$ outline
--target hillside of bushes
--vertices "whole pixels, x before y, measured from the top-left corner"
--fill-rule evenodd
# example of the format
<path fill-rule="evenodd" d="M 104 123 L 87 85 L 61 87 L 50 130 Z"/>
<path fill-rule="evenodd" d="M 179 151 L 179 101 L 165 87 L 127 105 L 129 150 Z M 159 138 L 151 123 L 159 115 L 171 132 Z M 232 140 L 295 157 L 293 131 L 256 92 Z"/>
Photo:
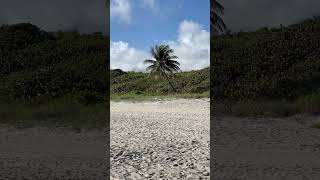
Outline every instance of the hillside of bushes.
<path fill-rule="evenodd" d="M 104 98 L 107 92 L 109 82 L 107 77 L 109 52 L 107 44 L 109 42 L 109 38 L 102 35 L 102 33 L 82 34 L 76 31 L 66 31 L 48 32 L 44 31 L 32 24 L 26 23 L 11 25 L 2 25 L 0 28 L 0 101 L 6 101 L 44 99 L 53 99 L 70 95 L 70 97 L 85 101 L 96 100 Z"/>
<path fill-rule="evenodd" d="M 320 17 L 315 17 L 303 21 L 303 22 L 286 27 L 274 28 L 262 28 L 256 31 L 250 32 L 241 32 L 214 37 L 212 42 L 211 79 L 211 92 L 216 100 L 229 100 L 233 101 L 252 100 L 275 100 L 279 99 L 288 100 L 293 100 L 299 97 L 319 93 L 320 83 Z"/>
<path fill-rule="evenodd" d="M 173 94 L 173 90 L 166 79 L 163 77 L 157 77 L 153 75 L 149 75 L 148 73 L 136 72 L 124 72 L 120 69 L 111 70 L 111 97 L 118 95 L 124 95 L 128 94 L 133 96 L 138 95 L 144 96 L 145 95 L 157 96 Z M 173 75 L 169 75 L 169 79 L 174 87 L 176 94 L 205 94 L 209 98 L 210 81 L 209 77 L 210 73 L 210 68 L 205 68 L 205 69 L 186 72 L 171 74 Z"/>

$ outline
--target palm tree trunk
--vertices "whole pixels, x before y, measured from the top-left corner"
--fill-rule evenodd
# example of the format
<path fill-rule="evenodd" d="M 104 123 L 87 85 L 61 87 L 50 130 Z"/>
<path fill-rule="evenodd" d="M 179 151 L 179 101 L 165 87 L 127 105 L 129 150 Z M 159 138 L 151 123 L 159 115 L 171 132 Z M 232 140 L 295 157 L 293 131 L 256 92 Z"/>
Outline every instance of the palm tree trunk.
<path fill-rule="evenodd" d="M 174 88 L 169 79 L 166 73 L 164 73 L 165 76 L 170 85 L 173 90 L 173 92 L 176 92 L 175 88 Z"/>

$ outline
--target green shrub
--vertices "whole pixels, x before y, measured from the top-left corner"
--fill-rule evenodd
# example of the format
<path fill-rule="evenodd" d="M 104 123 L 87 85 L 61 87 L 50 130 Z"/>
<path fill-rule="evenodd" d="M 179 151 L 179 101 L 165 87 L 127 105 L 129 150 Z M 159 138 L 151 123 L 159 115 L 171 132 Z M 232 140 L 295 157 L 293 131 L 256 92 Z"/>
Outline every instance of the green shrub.
<path fill-rule="evenodd" d="M 172 94 L 173 91 L 166 78 L 161 77 L 155 78 L 154 76 L 147 73 L 135 72 L 130 72 L 124 73 L 118 70 L 112 70 L 110 74 L 118 74 L 111 77 L 111 94 L 126 94 L 130 93 L 137 94 L 154 94 L 165 95 Z M 194 94 L 196 93 L 201 94 L 205 92 L 209 91 L 210 87 L 209 72 L 209 68 L 204 69 L 195 71 L 185 72 L 169 75 L 169 79 L 178 94 L 186 94 L 190 93 Z"/>
<path fill-rule="evenodd" d="M 84 93 L 100 94 L 98 96 L 105 96 L 108 90 L 109 79 L 108 70 L 108 38 L 97 33 L 93 34 L 81 34 L 75 31 L 65 32 L 60 31 L 56 32 L 46 32 L 31 24 L 16 24 L 18 25 L 2 26 L 0 28 L 0 99 L 7 101 L 11 101 L 17 99 L 23 99 L 27 100 L 40 99 L 39 97 L 48 97 L 43 99 L 52 99 L 65 96 L 67 94 L 71 94 L 75 97 Z M 94 101 L 92 96 L 83 102 Z"/>
<path fill-rule="evenodd" d="M 319 69 L 320 71 L 320 18 L 315 18 L 306 20 L 298 24 L 293 25 L 276 29 L 271 29 L 265 28 L 252 32 L 244 32 L 214 37 L 212 45 L 212 60 L 211 69 L 212 93 L 216 99 L 231 99 L 237 101 L 249 99 L 255 100 L 261 98 L 269 100 L 274 99 L 283 99 L 292 100 L 304 95 L 314 93 L 320 86 Z"/>
<path fill-rule="evenodd" d="M 316 123 L 312 126 L 315 128 L 320 129 L 320 123 Z"/>
<path fill-rule="evenodd" d="M 87 105 L 95 104 L 101 101 L 103 99 L 99 98 L 99 94 L 98 93 L 90 92 L 85 92 L 87 93 L 83 93 L 80 97 L 79 99 L 81 100 L 79 101 Z"/>

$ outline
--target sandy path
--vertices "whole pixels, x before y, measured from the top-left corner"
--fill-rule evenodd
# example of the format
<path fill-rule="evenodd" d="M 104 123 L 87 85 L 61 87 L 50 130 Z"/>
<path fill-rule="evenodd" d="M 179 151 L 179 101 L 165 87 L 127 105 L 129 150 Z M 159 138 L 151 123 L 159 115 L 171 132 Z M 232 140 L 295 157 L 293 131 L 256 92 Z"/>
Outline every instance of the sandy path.
<path fill-rule="evenodd" d="M 187 100 L 179 99 L 179 100 L 148 102 L 131 103 L 127 102 L 111 102 L 111 175 L 112 179 L 209 179 L 209 164 L 210 160 L 209 155 L 209 99 L 203 99 Z"/>
<path fill-rule="evenodd" d="M 105 152 L 106 146 L 106 139 L 104 131 L 94 131 L 75 133 L 69 130 L 50 130 L 46 128 L 14 129 L 6 126 L 0 128 L 0 179 L 44 179 L 48 180 L 55 179 L 93 179 L 102 180 L 106 179 L 106 156 Z"/>
<path fill-rule="evenodd" d="M 236 179 L 241 180 L 253 180 L 257 179 L 276 180 L 315 180 L 320 179 L 320 130 L 310 127 L 318 119 L 314 117 L 303 115 L 283 119 L 261 118 L 244 118 L 222 117 L 215 117 L 214 120 L 215 125 L 213 129 L 215 142 L 215 147 L 213 153 L 215 157 L 215 166 L 213 174 L 216 179 L 232 180 Z"/>

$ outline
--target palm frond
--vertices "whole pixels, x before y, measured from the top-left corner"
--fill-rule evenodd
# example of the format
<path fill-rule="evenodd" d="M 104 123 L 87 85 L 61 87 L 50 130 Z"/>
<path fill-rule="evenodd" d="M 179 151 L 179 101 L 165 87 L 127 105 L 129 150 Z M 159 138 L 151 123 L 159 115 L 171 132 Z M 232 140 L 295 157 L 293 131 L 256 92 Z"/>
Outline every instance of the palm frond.
<path fill-rule="evenodd" d="M 146 70 L 151 72 L 151 70 L 152 72 L 154 68 L 155 70 L 155 65 L 151 65 L 147 67 Z"/>
<path fill-rule="evenodd" d="M 177 61 L 173 60 L 168 60 L 167 63 L 170 64 L 174 64 L 179 66 L 181 64 Z"/>
<path fill-rule="evenodd" d="M 170 66 L 166 66 L 170 69 L 172 70 L 170 71 L 176 72 L 181 71 L 179 67 L 179 66 L 172 64 Z"/>
<path fill-rule="evenodd" d="M 213 19 L 213 23 L 214 29 L 215 27 L 218 31 L 223 32 L 227 27 L 223 20 L 218 14 L 214 13 L 212 19 Z"/>
<path fill-rule="evenodd" d="M 211 8 L 212 6 L 211 11 L 215 11 L 220 14 L 223 15 L 224 13 L 224 8 L 219 2 L 215 0 L 211 0 Z"/>
<path fill-rule="evenodd" d="M 166 72 L 173 73 L 173 70 L 170 68 L 166 66 L 164 68 Z"/>
<path fill-rule="evenodd" d="M 157 50 L 157 46 L 153 47 L 150 49 L 150 52 L 153 58 L 156 59 L 158 58 Z"/>
<path fill-rule="evenodd" d="M 215 0 L 211 0 L 210 6 L 211 4 L 210 12 L 211 28 L 214 34 L 218 34 L 222 32 L 227 29 L 227 27 L 220 15 L 223 15 L 224 13 L 224 8 L 219 2 Z"/>
<path fill-rule="evenodd" d="M 179 59 L 177 56 L 173 55 L 174 56 L 170 56 L 168 57 L 172 60 L 175 59 Z"/>
<path fill-rule="evenodd" d="M 145 59 L 143 63 L 146 64 L 154 64 L 155 62 L 155 60 L 147 59 L 146 61 Z"/>

